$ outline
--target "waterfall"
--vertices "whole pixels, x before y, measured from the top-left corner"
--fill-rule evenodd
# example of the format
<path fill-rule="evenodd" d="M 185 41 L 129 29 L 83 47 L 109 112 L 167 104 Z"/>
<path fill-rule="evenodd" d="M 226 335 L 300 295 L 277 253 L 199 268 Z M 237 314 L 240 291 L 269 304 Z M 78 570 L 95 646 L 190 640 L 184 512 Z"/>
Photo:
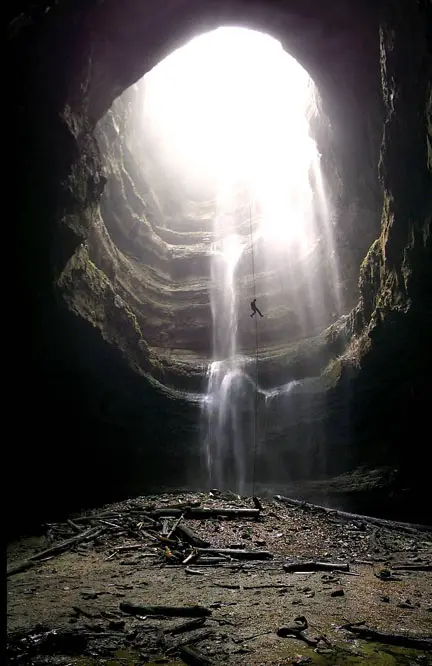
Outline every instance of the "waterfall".
<path fill-rule="evenodd" d="M 191 40 L 147 74 L 142 115 L 157 156 L 157 164 L 161 174 L 161 193 L 174 181 L 179 202 L 191 198 L 205 205 L 201 231 L 212 238 L 209 300 L 212 319 L 212 354 L 207 373 L 207 390 L 202 402 L 203 447 L 211 486 L 243 492 L 252 475 L 256 445 L 261 446 L 265 438 L 255 429 L 256 403 L 270 411 L 278 401 L 273 395 L 264 395 L 242 353 L 255 357 L 255 325 L 262 336 L 257 355 L 259 363 L 262 349 L 278 348 L 284 364 L 284 345 L 319 334 L 340 312 L 340 294 L 332 212 L 312 122 L 318 118 L 318 92 L 308 73 L 272 37 L 243 28 L 222 27 Z M 249 317 L 249 304 L 254 294 L 265 317 L 257 323 Z M 295 405 L 303 400 L 287 388 L 282 394 Z M 207 203 L 215 201 L 210 235 Z"/>
<path fill-rule="evenodd" d="M 207 391 L 204 401 L 206 463 L 211 486 L 244 494 L 250 479 L 256 445 L 261 449 L 261 434 L 255 433 L 256 421 L 254 413 L 256 391 L 260 396 L 260 409 L 274 412 L 272 400 L 283 395 L 285 401 L 291 401 L 291 392 L 298 386 L 296 381 L 265 392 L 255 383 L 238 343 L 239 311 L 247 307 L 254 291 L 251 282 L 253 266 L 247 266 L 248 279 L 242 282 L 237 273 L 240 257 L 254 246 L 261 274 L 274 274 L 283 288 L 283 299 L 296 315 L 300 323 L 301 336 L 320 329 L 331 311 L 339 308 L 338 271 L 334 251 L 330 210 L 323 182 L 316 143 L 310 138 L 308 122 L 300 111 L 295 140 L 296 151 L 290 152 L 287 147 L 293 130 L 288 131 L 284 151 L 274 163 L 268 154 L 266 178 L 259 171 L 256 179 L 244 191 L 232 181 L 224 186 L 225 196 L 218 196 L 213 225 L 213 243 L 211 257 L 210 301 L 213 326 L 212 355 L 207 374 Z M 325 247 L 327 287 L 320 264 L 320 245 Z M 245 315 L 242 325 L 254 327 L 255 323 Z M 307 398 L 296 397 L 297 401 L 307 410 Z M 250 211 L 250 226 L 244 213 Z M 270 320 L 265 318 L 260 326 L 265 327 Z M 237 190 L 237 198 L 231 194 Z M 266 413 L 261 420 L 266 421 Z"/>
<path fill-rule="evenodd" d="M 239 307 L 236 282 L 236 267 L 245 246 L 245 240 L 235 231 L 238 226 L 237 212 L 229 201 L 219 202 L 213 228 L 215 240 L 212 250 L 210 300 L 213 325 L 213 359 L 208 368 L 208 385 L 204 405 L 206 428 L 205 445 L 207 466 L 212 487 L 227 488 L 242 493 L 245 487 L 248 450 L 251 440 L 251 426 L 250 422 L 251 404 L 251 381 L 243 371 L 241 357 L 237 352 L 237 336 Z"/>

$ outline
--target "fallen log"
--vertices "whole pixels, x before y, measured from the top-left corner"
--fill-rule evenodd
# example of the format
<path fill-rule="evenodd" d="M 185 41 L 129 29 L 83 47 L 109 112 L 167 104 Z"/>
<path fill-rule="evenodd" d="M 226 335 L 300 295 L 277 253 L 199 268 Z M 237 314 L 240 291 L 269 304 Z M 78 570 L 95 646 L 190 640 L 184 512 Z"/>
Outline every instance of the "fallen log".
<path fill-rule="evenodd" d="M 358 520 L 389 529 L 407 531 L 408 533 L 419 532 L 432 532 L 432 526 L 427 525 L 401 522 L 397 521 L 358 514 L 343 511 L 326 507 L 301 500 L 296 500 L 279 495 L 275 495 L 275 499 L 284 504 L 291 505 L 297 507 L 315 510 L 337 518 L 341 518 L 349 520 Z"/>
<path fill-rule="evenodd" d="M 187 542 L 193 546 L 198 547 L 205 548 L 209 546 L 210 542 L 205 540 L 200 537 L 188 527 L 183 524 L 178 524 L 175 529 L 174 532 L 178 537 Z"/>
<path fill-rule="evenodd" d="M 173 607 L 175 606 L 153 606 L 141 605 L 125 602 L 120 602 L 120 610 L 131 615 L 139 615 L 143 616 L 148 615 L 154 615 L 170 617 L 206 617 L 211 615 L 212 611 L 205 607 L 197 605 L 191 606 Z"/>
<path fill-rule="evenodd" d="M 334 563 L 311 561 L 306 562 L 288 563 L 283 565 L 284 571 L 288 573 L 293 572 L 326 571 L 334 571 L 349 572 L 349 563 Z"/>
<path fill-rule="evenodd" d="M 165 508 L 156 508 L 148 512 L 146 515 L 154 519 L 162 517 L 181 517 L 184 513 L 184 509 L 173 508 L 169 508 L 163 507 Z"/>
<path fill-rule="evenodd" d="M 199 507 L 201 505 L 201 501 L 199 500 L 193 500 L 195 501 L 185 502 L 180 502 L 162 507 L 160 508 L 174 509 L 172 508 L 179 509 L 186 509 Z"/>
<path fill-rule="evenodd" d="M 403 634 L 396 634 L 383 632 L 372 629 L 368 627 L 352 625 L 344 625 L 344 629 L 354 634 L 360 638 L 389 645 L 428 651 L 432 650 L 432 637 L 421 637 Z"/>
<path fill-rule="evenodd" d="M 219 566 L 222 564 L 226 565 L 231 563 L 231 560 L 225 556 L 221 556 L 207 557 L 204 558 L 200 557 L 200 553 L 197 554 L 199 558 L 197 563 L 200 567 L 205 566 Z"/>
<path fill-rule="evenodd" d="M 50 556 L 52 556 L 60 554 L 72 546 L 100 535 L 104 531 L 97 527 L 92 527 L 84 531 L 49 548 L 33 555 L 21 562 L 10 566 L 7 570 L 7 576 L 13 575 L 33 567 L 38 561 Z"/>
<path fill-rule="evenodd" d="M 106 510 L 108 511 L 103 511 L 96 513 L 88 515 L 75 516 L 73 519 L 75 523 L 84 522 L 89 522 L 97 520 L 101 518 L 108 518 L 119 519 L 120 517 L 119 513 L 111 510 Z"/>
<path fill-rule="evenodd" d="M 401 571 L 432 571 L 432 565 L 431 563 L 428 563 L 424 564 L 416 564 L 418 565 L 412 564 L 391 565 L 391 569 Z"/>
<path fill-rule="evenodd" d="M 240 508 L 193 508 L 185 512 L 185 517 L 193 519 L 210 518 L 224 517 L 231 518 L 258 518 L 260 514 L 260 509 Z"/>
<path fill-rule="evenodd" d="M 181 646 L 179 649 L 179 653 L 181 658 L 187 666 L 213 666 L 213 662 L 206 656 L 198 652 L 194 649 L 190 647 L 186 646 Z"/>
<path fill-rule="evenodd" d="M 153 510 L 150 515 L 154 518 L 159 517 L 179 517 L 183 514 L 186 519 L 200 519 L 224 517 L 229 518 L 258 518 L 260 513 L 259 509 L 241 508 L 196 508 L 195 507 L 182 509 L 174 508 L 158 508 Z"/>
<path fill-rule="evenodd" d="M 198 552 L 204 554 L 213 554 L 217 555 L 228 556 L 234 559 L 263 560 L 273 559 L 273 555 L 267 551 L 260 551 L 244 550 L 225 548 L 197 548 Z"/>

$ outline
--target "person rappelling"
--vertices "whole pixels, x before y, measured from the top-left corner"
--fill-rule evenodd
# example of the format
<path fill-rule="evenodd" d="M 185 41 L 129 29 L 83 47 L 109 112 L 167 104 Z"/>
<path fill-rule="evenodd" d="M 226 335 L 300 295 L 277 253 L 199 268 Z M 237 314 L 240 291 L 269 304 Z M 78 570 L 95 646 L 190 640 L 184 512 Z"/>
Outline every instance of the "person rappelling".
<path fill-rule="evenodd" d="M 259 309 L 256 304 L 256 298 L 255 298 L 251 301 L 250 305 L 252 310 L 250 317 L 252 317 L 256 314 L 258 313 L 260 317 L 263 317 L 264 316 Z"/>

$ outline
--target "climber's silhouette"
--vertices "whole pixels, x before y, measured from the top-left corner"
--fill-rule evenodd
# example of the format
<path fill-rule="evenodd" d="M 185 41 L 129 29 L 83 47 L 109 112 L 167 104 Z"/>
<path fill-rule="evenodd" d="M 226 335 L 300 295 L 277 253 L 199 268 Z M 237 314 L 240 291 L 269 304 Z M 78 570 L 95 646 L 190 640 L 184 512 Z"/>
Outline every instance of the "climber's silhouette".
<path fill-rule="evenodd" d="M 256 298 L 255 298 L 251 301 L 250 305 L 252 310 L 252 314 L 249 316 L 253 317 L 257 312 L 261 318 L 263 315 L 259 309 L 256 305 Z"/>

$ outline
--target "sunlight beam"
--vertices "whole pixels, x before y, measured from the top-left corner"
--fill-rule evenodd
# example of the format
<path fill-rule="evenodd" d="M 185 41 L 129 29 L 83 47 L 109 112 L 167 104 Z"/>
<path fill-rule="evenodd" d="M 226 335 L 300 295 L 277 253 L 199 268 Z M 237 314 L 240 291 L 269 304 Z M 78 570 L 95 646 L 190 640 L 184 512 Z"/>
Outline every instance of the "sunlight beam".
<path fill-rule="evenodd" d="M 244 28 L 221 28 L 196 38 L 166 58 L 145 76 L 145 101 L 143 105 L 143 121 L 147 131 L 151 132 L 165 165 L 181 180 L 191 182 L 195 187 L 212 188 L 216 198 L 241 186 L 249 192 L 250 200 L 260 211 L 261 236 L 269 239 L 289 241 L 304 234 L 307 225 L 308 203 L 312 206 L 312 193 L 305 174 L 310 169 L 316 150 L 309 133 L 308 115 L 313 107 L 315 89 L 310 77 L 297 61 L 286 53 L 279 42 L 270 36 Z"/>

